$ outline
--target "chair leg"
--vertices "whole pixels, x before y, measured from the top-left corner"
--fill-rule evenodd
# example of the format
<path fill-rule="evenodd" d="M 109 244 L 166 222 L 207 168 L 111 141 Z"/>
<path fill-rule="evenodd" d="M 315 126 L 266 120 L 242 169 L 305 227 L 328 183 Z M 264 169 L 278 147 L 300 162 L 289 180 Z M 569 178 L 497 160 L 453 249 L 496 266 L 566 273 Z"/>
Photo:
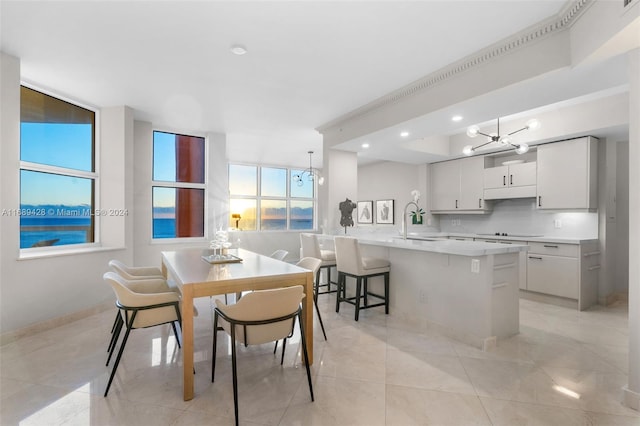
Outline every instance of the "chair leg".
<path fill-rule="evenodd" d="M 218 330 L 217 326 L 218 320 L 218 315 L 216 312 L 214 315 L 213 331 L 213 335 L 212 358 L 212 372 L 211 381 L 214 382 L 215 370 L 216 362 L 217 340 L 217 332 Z"/>
<path fill-rule="evenodd" d="M 282 352 L 281 359 L 281 365 L 283 365 L 284 357 L 285 356 L 286 342 L 287 339 L 285 337 L 283 340 Z"/>
<path fill-rule="evenodd" d="M 363 278 L 359 277 L 356 280 L 356 288 L 355 309 L 355 321 L 358 321 L 359 319 L 360 302 L 362 286 L 362 279 Z"/>
<path fill-rule="evenodd" d="M 114 322 L 112 326 L 111 333 L 113 333 L 115 329 L 118 322 L 119 317 L 120 319 L 120 313 L 118 309 L 115 319 L 114 317 Z"/>
<path fill-rule="evenodd" d="M 298 313 L 298 320 L 300 328 L 302 345 L 303 349 L 304 359 L 308 381 L 310 394 L 312 402 L 314 401 L 314 397 L 311 377 L 309 365 L 309 360 L 307 351 L 306 340 L 304 330 L 301 319 L 301 315 Z"/>
<path fill-rule="evenodd" d="M 388 271 L 384 276 L 385 296 L 385 314 L 389 315 L 389 285 L 390 277 Z"/>
<path fill-rule="evenodd" d="M 171 323 L 176 340 L 178 347 L 181 348 L 180 340 L 178 334 L 177 329 L 175 323 L 175 321 L 174 321 Z"/>
<path fill-rule="evenodd" d="M 114 331 L 114 333 L 112 337 L 113 344 L 111 345 L 109 355 L 106 364 L 106 366 L 108 366 L 111 358 L 115 349 L 122 327 L 124 324 L 124 320 L 120 319 L 118 325 Z"/>
<path fill-rule="evenodd" d="M 315 289 L 314 294 L 314 300 L 317 300 L 318 295 L 319 291 L 320 280 L 321 274 L 321 268 L 318 268 L 318 272 L 317 270 L 316 275 L 314 286 Z"/>
<path fill-rule="evenodd" d="M 317 294 L 314 294 L 314 303 L 316 311 L 321 327 L 324 337 L 325 340 L 327 340 L 327 338 L 323 323 L 322 319 L 317 303 Z"/>
<path fill-rule="evenodd" d="M 231 326 L 231 334 L 232 356 L 232 370 L 233 384 L 234 404 L 235 422 L 236 426 L 240 425 L 239 424 L 238 411 L 238 402 L 237 379 L 237 375 L 236 352 L 235 327 L 234 323 Z"/>
<path fill-rule="evenodd" d="M 122 319 L 120 315 L 120 312 L 118 312 L 117 316 L 114 322 L 111 333 L 112 334 L 111 339 L 109 345 L 107 349 L 107 352 L 111 353 L 114 346 L 119 336 L 119 332 L 122 321 Z"/>
<path fill-rule="evenodd" d="M 124 337 L 113 368 L 107 385 L 105 390 L 104 397 L 106 397 L 110 388 L 118 366 L 122 356 L 127 340 L 135 319 L 137 311 L 134 311 L 127 327 Z"/>

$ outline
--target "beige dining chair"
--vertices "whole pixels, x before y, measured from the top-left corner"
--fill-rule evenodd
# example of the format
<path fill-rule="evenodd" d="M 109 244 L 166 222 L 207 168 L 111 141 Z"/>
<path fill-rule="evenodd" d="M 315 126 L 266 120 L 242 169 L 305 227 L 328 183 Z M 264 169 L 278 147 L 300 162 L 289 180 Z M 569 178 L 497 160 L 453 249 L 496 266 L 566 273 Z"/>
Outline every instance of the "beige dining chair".
<path fill-rule="evenodd" d="M 314 401 L 313 390 L 306 343 L 306 338 L 301 320 L 301 301 L 305 296 L 302 285 L 275 289 L 254 291 L 246 294 L 236 304 L 228 305 L 216 299 L 213 330 L 214 330 L 212 363 L 212 382 L 214 382 L 215 375 L 218 323 L 231 338 L 232 374 L 234 401 L 235 424 L 239 425 L 238 395 L 236 351 L 236 341 L 246 346 L 264 344 L 293 336 L 296 317 L 298 321 L 311 400 Z"/>
<path fill-rule="evenodd" d="M 180 342 L 176 326 L 176 322 L 181 325 L 180 300 L 179 296 L 176 292 L 168 290 L 165 280 L 155 279 L 130 281 L 113 272 L 108 272 L 103 275 L 104 280 L 110 285 L 116 296 L 116 305 L 119 319 L 114 330 L 106 365 L 108 366 L 118 340 L 122 327 L 126 326 L 126 330 L 104 393 L 105 398 L 112 383 L 130 333 L 132 329 L 146 328 L 170 323 L 172 327 L 179 348 Z"/>
<path fill-rule="evenodd" d="M 280 249 L 273 252 L 270 256 L 272 258 L 279 260 L 284 261 L 289 252 L 286 250 L 284 250 Z"/>
<path fill-rule="evenodd" d="M 111 259 L 108 264 L 110 268 L 121 276 L 128 280 L 155 278 L 164 278 L 162 272 L 159 268 L 150 266 L 136 267 L 129 266 L 116 259 Z"/>

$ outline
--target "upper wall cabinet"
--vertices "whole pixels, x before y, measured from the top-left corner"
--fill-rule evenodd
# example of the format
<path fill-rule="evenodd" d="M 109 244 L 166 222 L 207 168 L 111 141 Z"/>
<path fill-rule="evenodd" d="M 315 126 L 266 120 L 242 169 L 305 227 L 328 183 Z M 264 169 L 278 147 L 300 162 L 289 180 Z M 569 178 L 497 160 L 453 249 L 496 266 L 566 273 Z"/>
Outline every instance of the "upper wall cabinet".
<path fill-rule="evenodd" d="M 484 157 L 472 157 L 461 159 L 431 164 L 431 213 L 484 213 L 492 207 L 484 201 L 484 187 L 483 183 L 484 169 Z"/>
<path fill-rule="evenodd" d="M 488 200 L 497 199 L 513 198 L 536 197 L 536 161 L 532 162 L 525 162 L 494 167 L 484 169 L 484 198 Z"/>
<path fill-rule="evenodd" d="M 537 148 L 537 208 L 543 210 L 572 210 L 595 211 L 597 207 L 597 139 L 589 137 L 542 145 Z"/>

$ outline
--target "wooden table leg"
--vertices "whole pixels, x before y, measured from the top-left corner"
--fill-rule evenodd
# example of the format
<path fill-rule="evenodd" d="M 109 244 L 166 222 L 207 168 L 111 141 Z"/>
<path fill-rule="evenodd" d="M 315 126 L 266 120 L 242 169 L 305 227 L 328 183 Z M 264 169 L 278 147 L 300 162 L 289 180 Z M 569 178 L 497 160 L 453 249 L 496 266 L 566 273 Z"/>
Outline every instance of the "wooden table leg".
<path fill-rule="evenodd" d="M 313 302 L 313 272 L 308 272 L 305 287 L 305 297 L 303 301 L 303 324 L 305 329 L 305 333 L 307 346 L 307 351 L 309 358 L 309 365 L 313 364 L 313 347 L 314 343 L 313 334 L 313 315 L 314 311 Z"/>
<path fill-rule="evenodd" d="M 191 286 L 183 286 L 182 291 L 182 340 L 183 362 L 183 397 L 185 401 L 193 399 L 194 395 L 194 332 L 193 309 L 193 295 Z"/>

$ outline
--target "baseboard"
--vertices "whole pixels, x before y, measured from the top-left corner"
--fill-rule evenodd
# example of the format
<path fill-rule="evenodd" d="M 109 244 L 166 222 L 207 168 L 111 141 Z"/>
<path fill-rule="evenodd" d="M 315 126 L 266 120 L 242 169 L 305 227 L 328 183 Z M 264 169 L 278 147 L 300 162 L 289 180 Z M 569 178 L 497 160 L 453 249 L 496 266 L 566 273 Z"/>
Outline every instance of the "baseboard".
<path fill-rule="evenodd" d="M 93 307 L 62 316 L 39 322 L 17 330 L 7 332 L 0 334 L 0 346 L 14 342 L 21 338 L 29 336 L 80 320 L 101 312 L 114 308 L 114 304 L 113 301 L 106 301 Z"/>
<path fill-rule="evenodd" d="M 624 395 L 623 404 L 628 407 L 637 411 L 640 411 L 640 393 L 632 391 L 627 387 L 623 388 Z"/>
<path fill-rule="evenodd" d="M 617 302 L 628 302 L 628 292 L 614 292 L 606 296 L 598 298 L 598 304 L 605 306 L 609 306 Z"/>
<path fill-rule="evenodd" d="M 578 310 L 578 301 L 574 299 L 570 299 L 556 296 L 543 294 L 520 289 L 519 294 L 520 298 L 533 301 L 544 303 L 552 304 L 558 306 L 570 308 Z"/>

